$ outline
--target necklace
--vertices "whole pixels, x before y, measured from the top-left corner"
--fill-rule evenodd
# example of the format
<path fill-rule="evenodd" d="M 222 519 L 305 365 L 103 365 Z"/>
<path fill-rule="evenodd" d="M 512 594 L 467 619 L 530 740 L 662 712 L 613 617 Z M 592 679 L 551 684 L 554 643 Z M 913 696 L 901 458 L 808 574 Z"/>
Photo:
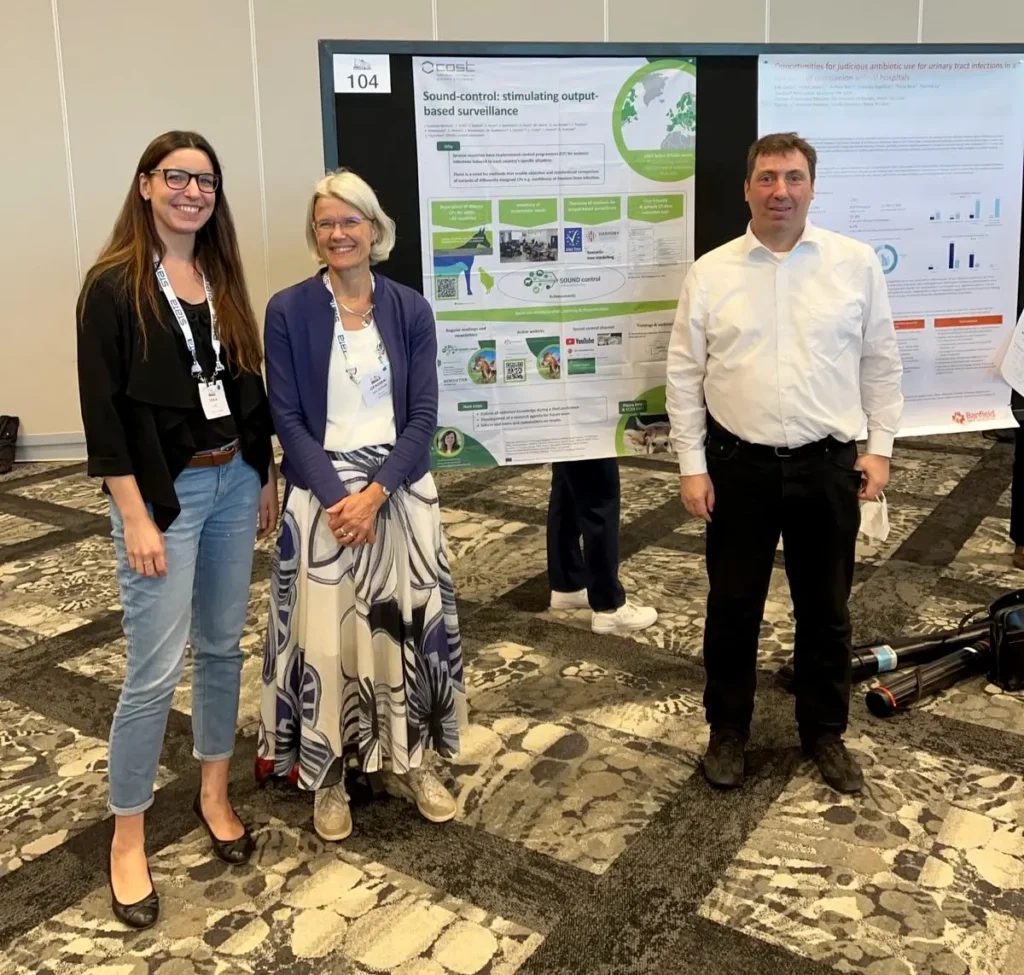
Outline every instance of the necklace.
<path fill-rule="evenodd" d="M 363 327 L 367 327 L 372 319 L 374 307 L 372 301 L 369 307 L 365 312 L 360 313 L 351 309 L 346 305 L 339 301 L 340 308 L 354 317 L 359 318 L 362 322 Z"/>
<path fill-rule="evenodd" d="M 373 301 L 374 278 L 371 272 L 370 279 L 371 288 L 370 291 L 370 304 L 367 310 L 361 313 L 350 308 L 339 300 L 334 284 L 328 271 L 324 269 L 323 279 L 337 306 L 348 314 L 356 318 L 360 319 L 363 328 L 369 327 L 373 319 L 374 304 Z"/>

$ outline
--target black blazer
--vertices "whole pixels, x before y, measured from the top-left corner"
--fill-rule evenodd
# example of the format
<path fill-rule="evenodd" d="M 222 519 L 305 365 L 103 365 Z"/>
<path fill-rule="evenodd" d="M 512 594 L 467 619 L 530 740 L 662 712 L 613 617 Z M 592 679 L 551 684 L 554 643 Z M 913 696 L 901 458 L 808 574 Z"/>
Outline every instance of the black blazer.
<path fill-rule="evenodd" d="M 87 447 L 89 476 L 102 477 L 134 475 L 144 501 L 152 505 L 154 522 L 164 532 L 181 511 L 173 483 L 196 451 L 188 419 L 197 407 L 196 381 L 191 375 L 191 358 L 170 307 L 162 301 L 159 322 L 147 312 L 145 357 L 133 299 L 120 285 L 120 271 L 105 272 L 89 291 L 77 330 L 79 392 Z M 224 350 L 226 371 L 223 376 L 227 400 L 238 431 L 241 455 L 266 484 L 272 457 L 272 424 L 262 375 L 234 372 Z"/>

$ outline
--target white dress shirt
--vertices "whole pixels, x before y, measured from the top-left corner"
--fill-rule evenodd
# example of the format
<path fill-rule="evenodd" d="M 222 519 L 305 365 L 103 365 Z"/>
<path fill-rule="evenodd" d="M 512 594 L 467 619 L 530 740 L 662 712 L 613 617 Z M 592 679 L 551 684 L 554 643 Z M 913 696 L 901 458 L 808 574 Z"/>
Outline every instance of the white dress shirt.
<path fill-rule="evenodd" d="M 868 452 L 890 457 L 902 414 L 902 367 L 883 271 L 871 246 L 808 224 L 796 246 L 787 254 L 775 255 L 748 228 L 746 234 L 701 257 L 691 268 L 683 285 L 668 351 L 666 396 L 674 446 L 682 475 L 705 474 L 706 409 L 716 421 L 745 442 L 791 449 L 832 436 L 846 442 L 863 435 L 866 420 Z"/>

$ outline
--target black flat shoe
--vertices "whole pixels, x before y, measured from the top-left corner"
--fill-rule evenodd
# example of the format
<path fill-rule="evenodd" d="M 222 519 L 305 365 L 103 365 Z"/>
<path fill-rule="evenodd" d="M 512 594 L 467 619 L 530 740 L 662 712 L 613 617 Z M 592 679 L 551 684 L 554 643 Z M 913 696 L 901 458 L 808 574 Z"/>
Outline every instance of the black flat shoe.
<path fill-rule="evenodd" d="M 208 833 L 215 855 L 223 861 L 232 865 L 241 865 L 248 862 L 255 848 L 255 842 L 248 828 L 243 824 L 243 835 L 236 839 L 224 841 L 216 837 L 202 813 L 200 793 L 197 793 L 193 805 L 193 810 Z"/>
<path fill-rule="evenodd" d="M 120 922 L 133 929 L 140 930 L 152 927 L 159 918 L 159 897 L 153 884 L 151 873 L 149 875 L 152 890 L 147 896 L 132 904 L 121 904 L 114 893 L 112 877 L 112 867 L 108 858 L 108 877 L 111 896 L 113 914 Z"/>

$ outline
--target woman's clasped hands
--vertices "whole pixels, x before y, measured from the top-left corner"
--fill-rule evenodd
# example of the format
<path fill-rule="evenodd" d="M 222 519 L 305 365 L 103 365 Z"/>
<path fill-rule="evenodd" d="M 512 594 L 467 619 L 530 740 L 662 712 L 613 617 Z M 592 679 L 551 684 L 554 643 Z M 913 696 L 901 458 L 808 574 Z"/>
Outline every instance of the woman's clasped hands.
<path fill-rule="evenodd" d="M 348 495 L 326 509 L 329 527 L 339 544 L 345 547 L 375 543 L 373 527 L 377 513 L 386 501 L 386 497 L 380 485 L 375 482 L 356 494 Z"/>

